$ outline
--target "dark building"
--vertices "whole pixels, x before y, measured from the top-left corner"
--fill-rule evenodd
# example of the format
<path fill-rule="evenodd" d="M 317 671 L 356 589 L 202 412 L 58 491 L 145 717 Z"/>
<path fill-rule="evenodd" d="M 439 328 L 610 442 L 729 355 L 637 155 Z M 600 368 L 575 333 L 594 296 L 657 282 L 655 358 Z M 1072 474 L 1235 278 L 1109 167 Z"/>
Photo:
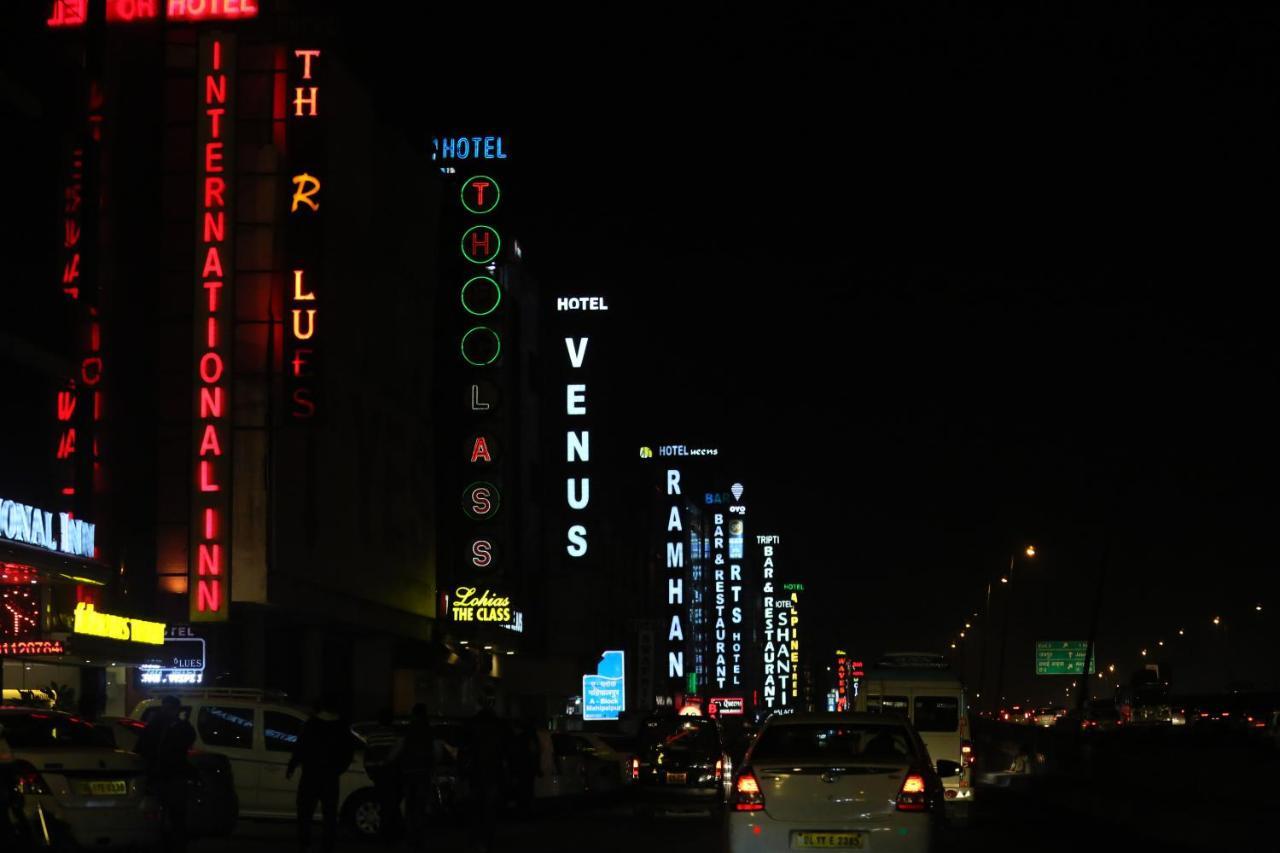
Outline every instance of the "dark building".
<path fill-rule="evenodd" d="M 26 377 L 12 399 L 26 417 L 5 427 L 2 495 L 95 521 L 112 597 L 206 642 L 203 683 L 280 688 L 303 699 L 329 689 L 348 691 L 358 712 L 460 695 L 464 677 L 437 638 L 436 418 L 433 413 L 438 216 L 441 184 L 424 142 L 414 143 L 379 123 L 369 94 L 344 65 L 333 25 L 280 7 L 228 20 L 166 20 L 162 3 L 154 18 L 75 17 L 31 25 L 45 67 L 12 102 L 42 149 L 28 152 L 33 173 L 22 184 L 34 200 L 29 245 L 31 291 L 5 325 L 5 360 Z M 81 202 L 72 221 L 65 205 L 73 193 Z"/>

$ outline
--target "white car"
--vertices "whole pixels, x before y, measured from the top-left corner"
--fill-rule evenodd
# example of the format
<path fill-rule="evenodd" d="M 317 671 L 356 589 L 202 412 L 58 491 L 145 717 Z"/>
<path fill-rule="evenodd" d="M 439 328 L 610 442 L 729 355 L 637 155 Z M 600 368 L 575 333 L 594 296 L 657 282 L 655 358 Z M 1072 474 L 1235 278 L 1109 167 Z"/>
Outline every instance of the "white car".
<path fill-rule="evenodd" d="M 47 835 L 52 846 L 100 849 L 159 845 L 162 828 L 160 803 L 146 792 L 145 765 L 139 756 L 104 745 L 91 723 L 61 711 L 19 707 L 0 707 L 0 731 L 14 762 L 26 820 L 39 839 Z"/>
<path fill-rule="evenodd" d="M 958 762 L 942 760 L 936 772 L 923 742 L 908 720 L 876 714 L 827 713 L 770 717 L 751 747 L 738 771 L 728 807 L 727 836 L 729 853 L 757 853 L 813 849 L 892 851 L 930 851 L 935 830 L 943 818 L 944 795 L 940 775 L 952 775 L 960 771 Z"/>
<path fill-rule="evenodd" d="M 230 760 L 240 817 L 295 818 L 297 790 L 301 774 L 286 779 L 286 771 L 294 746 L 310 711 L 287 700 L 282 694 L 254 689 L 212 688 L 171 691 L 181 702 L 181 715 L 197 730 L 197 749 L 224 755 Z M 362 752 L 358 752 L 348 770 L 339 779 L 339 822 L 362 837 L 376 836 L 380 825 L 380 805 L 371 782 L 363 767 Z M 141 701 L 130 716 L 147 723 L 159 710 L 160 699 Z M 321 820 L 321 810 L 317 808 L 314 819 Z"/>

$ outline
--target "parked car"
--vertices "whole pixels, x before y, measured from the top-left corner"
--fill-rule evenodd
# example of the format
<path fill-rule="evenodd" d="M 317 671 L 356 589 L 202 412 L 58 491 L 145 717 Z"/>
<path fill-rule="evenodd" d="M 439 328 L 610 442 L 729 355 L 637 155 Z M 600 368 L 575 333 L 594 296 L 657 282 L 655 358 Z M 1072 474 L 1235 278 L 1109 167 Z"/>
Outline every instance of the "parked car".
<path fill-rule="evenodd" d="M 923 741 L 906 717 L 858 712 L 772 716 L 752 745 L 736 777 L 728 808 L 727 847 L 730 853 L 756 853 L 803 848 L 874 849 L 901 851 L 930 851 L 934 832 L 944 819 L 943 777 L 961 773 L 959 762 L 939 759 L 936 769 Z"/>
<path fill-rule="evenodd" d="M 638 751 L 632 762 L 633 788 L 637 798 L 637 812 L 646 815 L 651 814 L 656 804 L 693 803 L 717 810 L 723 806 L 724 794 L 723 777 L 729 762 L 717 723 L 704 717 L 650 717 L 642 724 Z"/>
<path fill-rule="evenodd" d="M 105 849 L 158 845 L 161 839 L 161 813 L 159 801 L 148 793 L 144 764 L 140 756 L 106 745 L 90 723 L 74 715 L 55 710 L 0 706 L 0 727 L 13 758 L 23 813 L 29 826 L 47 828 L 54 846 Z"/>
<path fill-rule="evenodd" d="M 296 816 L 296 799 L 300 773 L 286 779 L 286 771 L 295 743 L 310 712 L 278 692 L 216 687 L 169 691 L 181 701 L 180 713 L 197 731 L 196 749 L 222 755 L 229 759 L 240 815 L 251 817 L 292 818 Z M 364 838 L 376 835 L 380 824 L 369 816 L 380 811 L 375 791 L 363 768 L 362 743 L 353 731 L 359 747 L 350 768 L 339 777 L 339 814 L 343 827 Z M 160 699 L 148 699 L 139 703 L 130 716 L 146 724 L 159 711 Z M 316 821 L 322 817 L 317 809 Z"/>
<path fill-rule="evenodd" d="M 190 753 L 189 760 L 199 775 L 196 782 L 190 786 L 187 807 L 187 831 L 193 837 L 226 837 L 234 831 L 239 811 L 239 804 L 235 789 L 231 761 L 224 755 L 196 749 Z M 102 717 L 94 722 L 98 735 L 107 744 L 131 753 L 136 751 L 136 742 L 147 724 L 129 717 Z"/>

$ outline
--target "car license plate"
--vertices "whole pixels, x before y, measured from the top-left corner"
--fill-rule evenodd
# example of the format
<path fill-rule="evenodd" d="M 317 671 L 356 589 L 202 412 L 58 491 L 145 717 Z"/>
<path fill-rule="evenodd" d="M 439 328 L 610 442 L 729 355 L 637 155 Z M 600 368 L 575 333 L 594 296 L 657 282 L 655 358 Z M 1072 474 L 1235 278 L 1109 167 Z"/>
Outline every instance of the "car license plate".
<path fill-rule="evenodd" d="M 125 780 L 117 781 L 98 781 L 82 782 L 78 784 L 79 793 L 83 795 L 100 796 L 121 796 L 127 794 L 127 786 Z"/>
<path fill-rule="evenodd" d="M 791 832 L 791 849 L 864 849 L 864 834 L 859 832 Z"/>
<path fill-rule="evenodd" d="M 668 772 L 665 777 L 667 784 L 685 784 L 687 779 L 687 774 L 683 772 L 678 773 Z"/>

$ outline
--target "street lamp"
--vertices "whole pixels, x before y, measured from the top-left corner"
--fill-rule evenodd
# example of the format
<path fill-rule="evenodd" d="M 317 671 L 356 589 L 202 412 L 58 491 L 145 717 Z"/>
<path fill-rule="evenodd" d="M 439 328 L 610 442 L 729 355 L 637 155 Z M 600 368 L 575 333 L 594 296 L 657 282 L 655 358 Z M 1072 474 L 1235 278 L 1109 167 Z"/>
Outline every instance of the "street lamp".
<path fill-rule="evenodd" d="M 1000 695 L 1003 689 L 1005 672 L 1009 618 L 1013 603 L 1013 595 L 1012 590 L 1006 598 L 1001 640 L 999 669 L 997 673 L 997 686 L 996 695 Z M 1015 574 L 1016 560 L 1016 553 L 1010 556 L 1007 576 L 1002 576 L 1000 581 L 1004 584 L 1011 584 Z M 1036 550 L 1032 544 L 1025 547 L 1023 554 L 1028 559 L 1035 558 Z"/>

